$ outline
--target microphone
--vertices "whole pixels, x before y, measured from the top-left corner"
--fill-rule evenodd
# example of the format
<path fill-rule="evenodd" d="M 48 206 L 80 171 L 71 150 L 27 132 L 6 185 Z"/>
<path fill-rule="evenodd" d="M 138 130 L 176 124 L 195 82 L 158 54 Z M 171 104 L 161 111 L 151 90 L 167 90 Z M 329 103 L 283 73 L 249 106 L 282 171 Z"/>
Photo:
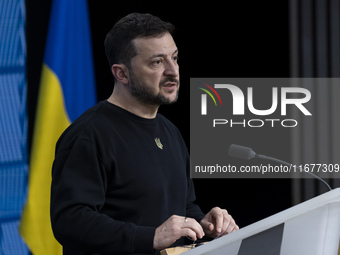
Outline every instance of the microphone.
<path fill-rule="evenodd" d="M 290 167 L 293 165 L 289 163 L 275 158 L 255 153 L 251 148 L 238 145 L 232 144 L 229 149 L 229 156 L 237 158 L 249 160 L 255 158 L 257 158 L 271 161 L 285 165 Z M 305 173 L 309 174 L 320 181 L 325 185 L 326 185 L 329 190 L 333 190 L 332 189 L 327 182 L 318 176 L 310 172 L 305 171 L 303 168 L 299 167 L 300 171 L 302 170 Z"/>

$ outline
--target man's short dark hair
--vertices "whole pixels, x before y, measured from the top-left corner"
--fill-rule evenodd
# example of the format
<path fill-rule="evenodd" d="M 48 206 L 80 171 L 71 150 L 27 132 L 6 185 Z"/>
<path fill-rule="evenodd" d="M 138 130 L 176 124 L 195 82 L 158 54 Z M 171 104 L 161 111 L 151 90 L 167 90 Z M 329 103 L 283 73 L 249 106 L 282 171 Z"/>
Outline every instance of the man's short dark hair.
<path fill-rule="evenodd" d="M 135 47 L 132 41 L 136 38 L 145 37 L 156 37 L 161 36 L 167 32 L 171 34 L 174 32 L 175 28 L 171 23 L 165 22 L 159 18 L 150 14 L 131 13 L 118 21 L 109 32 L 106 37 L 104 44 L 106 54 L 110 67 L 115 64 L 125 64 L 129 69 L 131 59 L 137 54 Z"/>

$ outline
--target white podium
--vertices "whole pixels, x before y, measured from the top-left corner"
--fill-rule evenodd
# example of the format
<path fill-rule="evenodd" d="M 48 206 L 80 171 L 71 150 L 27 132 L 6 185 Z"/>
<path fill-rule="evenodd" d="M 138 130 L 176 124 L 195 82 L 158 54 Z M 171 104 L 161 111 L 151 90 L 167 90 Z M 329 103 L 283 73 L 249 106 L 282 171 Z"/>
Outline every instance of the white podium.
<path fill-rule="evenodd" d="M 291 255 L 340 255 L 339 247 L 340 235 L 340 188 L 328 192 L 302 203 L 274 215 L 252 224 L 237 231 L 203 245 L 182 254 L 189 255 L 195 255 L 199 254 L 210 255 Z"/>

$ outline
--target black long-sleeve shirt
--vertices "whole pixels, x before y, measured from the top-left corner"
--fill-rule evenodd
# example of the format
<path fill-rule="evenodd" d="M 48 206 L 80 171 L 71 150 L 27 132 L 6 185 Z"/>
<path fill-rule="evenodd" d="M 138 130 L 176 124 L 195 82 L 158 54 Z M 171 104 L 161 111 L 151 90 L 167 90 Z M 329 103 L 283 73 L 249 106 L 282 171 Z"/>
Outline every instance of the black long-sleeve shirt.
<path fill-rule="evenodd" d="M 91 254 L 148 254 L 153 253 L 153 241 L 156 228 L 173 215 L 178 215 L 192 217 L 199 221 L 204 217 L 198 206 L 194 204 L 195 197 L 193 183 L 189 176 L 190 162 L 185 144 L 177 128 L 163 116 L 159 114 L 153 119 L 145 119 L 137 116 L 106 101 L 102 101 L 87 111 L 69 126 L 57 142 L 56 153 L 52 174 L 51 203 L 51 219 L 53 231 L 56 238 L 63 246 L 64 254 L 80 255 Z M 181 240 L 175 244 L 181 244 Z"/>

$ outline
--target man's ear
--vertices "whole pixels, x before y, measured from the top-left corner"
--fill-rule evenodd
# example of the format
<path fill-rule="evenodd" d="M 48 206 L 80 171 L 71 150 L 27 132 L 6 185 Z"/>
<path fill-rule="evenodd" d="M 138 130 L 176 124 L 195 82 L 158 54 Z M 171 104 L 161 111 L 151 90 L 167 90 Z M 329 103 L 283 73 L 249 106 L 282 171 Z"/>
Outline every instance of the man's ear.
<path fill-rule="evenodd" d="M 111 70 L 113 74 L 117 80 L 119 82 L 125 85 L 127 85 L 129 82 L 129 75 L 128 68 L 123 64 L 114 64 L 111 68 Z"/>

